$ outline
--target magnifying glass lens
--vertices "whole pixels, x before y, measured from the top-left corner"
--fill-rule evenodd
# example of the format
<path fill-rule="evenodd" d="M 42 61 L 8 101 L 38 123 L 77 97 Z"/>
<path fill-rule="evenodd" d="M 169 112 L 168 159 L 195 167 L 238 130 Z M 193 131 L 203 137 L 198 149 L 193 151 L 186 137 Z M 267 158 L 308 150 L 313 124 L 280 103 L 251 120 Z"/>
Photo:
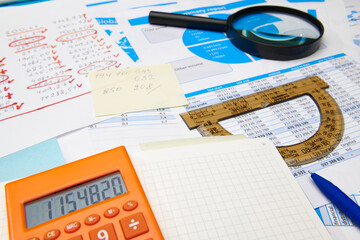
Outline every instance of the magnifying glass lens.
<path fill-rule="evenodd" d="M 196 29 L 225 32 L 233 45 L 242 51 L 256 57 L 275 60 L 291 60 L 306 57 L 315 52 L 320 46 L 320 40 L 324 32 L 324 28 L 320 21 L 308 13 L 286 7 L 265 5 L 267 6 L 257 6 L 242 9 L 229 16 L 227 20 L 187 15 L 157 12 L 151 11 L 149 15 L 149 22 L 153 24 L 182 27 Z"/>
<path fill-rule="evenodd" d="M 290 14 L 277 12 L 268 12 L 255 12 L 239 16 L 233 19 L 232 26 L 237 32 L 239 34 L 250 39 L 258 42 L 281 46 L 297 46 L 312 42 L 318 39 L 322 35 L 318 27 L 308 20 Z"/>

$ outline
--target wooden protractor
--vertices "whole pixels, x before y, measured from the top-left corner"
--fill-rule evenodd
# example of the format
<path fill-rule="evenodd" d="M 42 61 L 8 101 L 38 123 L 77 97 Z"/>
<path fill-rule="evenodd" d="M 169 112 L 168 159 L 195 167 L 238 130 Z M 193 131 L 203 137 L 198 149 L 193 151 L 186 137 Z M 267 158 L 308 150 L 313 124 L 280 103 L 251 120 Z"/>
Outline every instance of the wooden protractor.
<path fill-rule="evenodd" d="M 277 148 L 284 159 L 288 166 L 292 166 L 301 165 L 313 162 L 325 156 L 336 148 L 340 142 L 344 133 L 344 121 L 342 113 L 337 103 L 325 89 L 330 86 L 317 76 L 313 76 L 263 91 L 198 109 L 180 114 L 190 130 L 196 128 L 204 136 L 211 136 L 230 135 L 232 134 L 222 127 L 219 122 L 243 114 L 305 95 L 310 96 L 317 106 L 320 113 L 320 126 L 316 133 L 311 137 L 305 141 L 289 146 L 278 146 Z"/>

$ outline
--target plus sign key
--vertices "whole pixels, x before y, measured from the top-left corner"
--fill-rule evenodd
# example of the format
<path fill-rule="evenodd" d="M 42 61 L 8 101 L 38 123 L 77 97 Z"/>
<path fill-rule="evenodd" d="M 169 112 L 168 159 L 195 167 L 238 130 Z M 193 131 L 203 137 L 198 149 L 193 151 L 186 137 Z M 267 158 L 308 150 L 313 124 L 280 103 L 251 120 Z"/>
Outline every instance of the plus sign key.
<path fill-rule="evenodd" d="M 120 220 L 120 223 L 124 233 L 126 239 L 130 239 L 132 238 L 148 232 L 149 230 L 148 226 L 142 213 L 138 213 L 131 215 Z"/>

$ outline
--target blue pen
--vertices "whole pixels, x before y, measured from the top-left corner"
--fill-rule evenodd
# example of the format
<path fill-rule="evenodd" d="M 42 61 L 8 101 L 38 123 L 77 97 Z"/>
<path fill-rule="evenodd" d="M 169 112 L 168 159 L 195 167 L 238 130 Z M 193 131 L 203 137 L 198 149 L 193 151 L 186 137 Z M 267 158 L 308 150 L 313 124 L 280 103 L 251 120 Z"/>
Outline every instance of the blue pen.
<path fill-rule="evenodd" d="M 342 191 L 336 186 L 329 181 L 327 180 L 315 173 L 311 173 L 311 177 L 317 186 L 326 197 L 336 206 L 348 217 L 352 220 L 353 223 L 359 227 L 360 227 L 360 207 Z"/>

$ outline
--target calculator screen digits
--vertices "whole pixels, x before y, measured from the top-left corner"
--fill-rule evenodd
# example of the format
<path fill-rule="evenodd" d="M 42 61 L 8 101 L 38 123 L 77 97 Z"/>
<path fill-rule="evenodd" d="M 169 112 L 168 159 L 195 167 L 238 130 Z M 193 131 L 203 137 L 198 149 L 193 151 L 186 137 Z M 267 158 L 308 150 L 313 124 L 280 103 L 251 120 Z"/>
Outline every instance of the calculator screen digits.
<path fill-rule="evenodd" d="M 29 202 L 25 203 L 25 210 L 26 224 L 27 228 L 30 228 L 75 211 L 92 205 L 117 196 L 126 193 L 127 191 L 125 184 L 120 172 L 115 172 L 110 174 L 109 174 L 84 183 L 77 185 Z"/>

